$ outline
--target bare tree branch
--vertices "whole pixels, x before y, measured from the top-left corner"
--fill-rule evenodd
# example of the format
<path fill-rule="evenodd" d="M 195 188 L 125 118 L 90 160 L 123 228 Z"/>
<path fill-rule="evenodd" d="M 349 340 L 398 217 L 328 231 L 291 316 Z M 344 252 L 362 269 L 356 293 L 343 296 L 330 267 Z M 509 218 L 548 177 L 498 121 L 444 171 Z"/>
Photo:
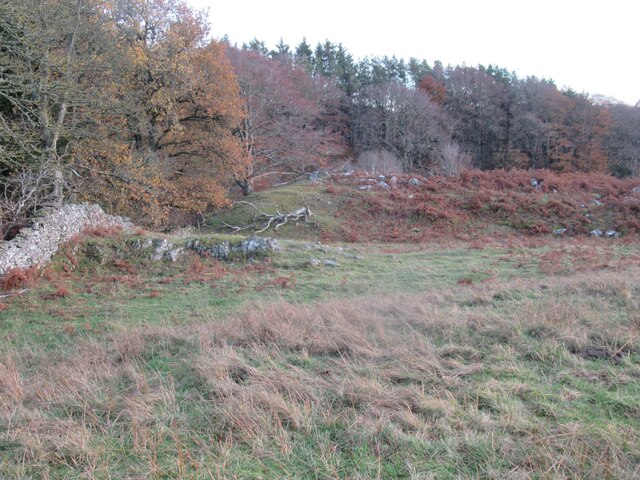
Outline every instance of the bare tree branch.
<path fill-rule="evenodd" d="M 276 205 L 276 214 L 270 214 L 262 211 L 253 203 L 245 201 L 238 201 L 237 204 L 241 203 L 251 206 L 257 213 L 252 224 L 241 226 L 236 226 L 225 223 L 222 224 L 235 232 L 239 232 L 253 228 L 257 228 L 254 233 L 263 233 L 271 227 L 276 231 L 281 227 L 291 221 L 298 221 L 302 220 L 306 223 L 313 214 L 308 207 L 302 207 L 292 212 L 280 212 Z"/>

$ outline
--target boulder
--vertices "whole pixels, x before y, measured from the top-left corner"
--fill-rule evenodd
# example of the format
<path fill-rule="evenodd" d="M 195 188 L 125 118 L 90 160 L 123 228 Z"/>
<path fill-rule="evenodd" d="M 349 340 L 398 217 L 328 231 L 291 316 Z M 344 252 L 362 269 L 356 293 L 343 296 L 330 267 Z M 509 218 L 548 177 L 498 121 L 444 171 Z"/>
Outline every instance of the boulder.
<path fill-rule="evenodd" d="M 163 259 L 168 261 L 175 262 L 185 253 L 183 247 L 179 247 L 165 252 L 163 256 Z"/>
<path fill-rule="evenodd" d="M 150 258 L 153 260 L 158 261 L 163 259 L 166 252 L 174 248 L 174 244 L 165 239 L 158 240 L 154 240 L 153 245 L 155 249 Z"/>
<path fill-rule="evenodd" d="M 252 236 L 248 239 L 241 242 L 239 245 L 232 247 L 232 251 L 240 253 L 249 256 L 259 253 L 266 253 L 272 251 L 280 251 L 281 247 L 278 241 L 272 238 Z"/>
<path fill-rule="evenodd" d="M 83 248 L 83 254 L 90 260 L 103 265 L 112 258 L 112 250 L 106 246 L 99 244 L 95 242 L 87 242 Z"/>

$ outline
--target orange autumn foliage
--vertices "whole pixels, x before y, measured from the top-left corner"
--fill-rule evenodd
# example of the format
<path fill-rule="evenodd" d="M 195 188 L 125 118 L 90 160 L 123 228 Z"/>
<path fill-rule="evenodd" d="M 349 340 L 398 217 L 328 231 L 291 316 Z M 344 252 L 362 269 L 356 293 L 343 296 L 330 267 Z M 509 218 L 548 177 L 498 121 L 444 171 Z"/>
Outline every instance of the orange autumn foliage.
<path fill-rule="evenodd" d="M 112 83 L 106 90 L 95 94 L 111 97 L 98 122 L 95 134 L 77 147 L 78 169 L 83 178 L 82 198 L 99 202 L 111 211 L 130 216 L 135 221 L 146 225 L 157 226 L 166 222 L 172 209 L 194 214 L 227 204 L 226 193 L 229 182 L 233 175 L 246 161 L 244 152 L 232 133 L 243 117 L 236 79 L 222 44 L 207 40 L 207 25 L 205 16 L 191 10 L 180 0 L 170 2 L 150 0 L 151 8 L 135 10 L 123 25 L 113 26 L 114 42 L 121 48 L 119 62 L 111 66 Z M 152 32 L 146 26 L 153 23 L 158 29 Z"/>

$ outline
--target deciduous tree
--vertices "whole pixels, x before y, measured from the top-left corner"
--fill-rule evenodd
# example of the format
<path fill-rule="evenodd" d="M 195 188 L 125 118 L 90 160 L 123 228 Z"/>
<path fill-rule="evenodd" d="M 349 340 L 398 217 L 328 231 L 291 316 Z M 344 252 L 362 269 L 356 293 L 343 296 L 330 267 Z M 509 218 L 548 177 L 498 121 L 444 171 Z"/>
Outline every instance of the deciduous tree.
<path fill-rule="evenodd" d="M 244 170 L 237 173 L 236 181 L 245 194 L 249 194 L 256 179 L 271 176 L 293 175 L 316 168 L 331 156 L 338 156 L 344 152 L 344 139 L 335 116 L 340 99 L 339 92 L 331 80 L 324 77 L 312 78 L 305 69 L 293 68 L 290 64 L 272 60 L 250 51 L 230 48 L 229 55 L 237 76 L 244 105 L 244 119 L 236 132 L 250 161 Z"/>

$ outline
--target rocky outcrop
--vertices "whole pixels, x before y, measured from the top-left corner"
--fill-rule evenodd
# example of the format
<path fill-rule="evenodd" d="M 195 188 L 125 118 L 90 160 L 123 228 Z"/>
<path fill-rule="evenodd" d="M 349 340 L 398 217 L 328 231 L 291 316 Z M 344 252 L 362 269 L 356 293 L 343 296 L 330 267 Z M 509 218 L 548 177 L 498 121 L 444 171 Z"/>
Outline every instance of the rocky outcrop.
<path fill-rule="evenodd" d="M 216 242 L 205 238 L 191 239 L 185 244 L 179 245 L 164 239 L 133 240 L 130 244 L 135 250 L 149 251 L 151 260 L 164 260 L 174 262 L 190 251 L 199 255 L 224 260 L 245 259 L 263 256 L 271 252 L 280 251 L 281 247 L 278 241 L 274 239 L 254 236 L 243 240 L 233 241 L 220 241 Z"/>
<path fill-rule="evenodd" d="M 26 268 L 45 265 L 57 251 L 60 244 L 71 239 L 75 235 L 87 229 L 100 227 L 107 228 L 121 228 L 128 231 L 134 227 L 126 218 L 108 215 L 97 205 L 84 203 L 66 205 L 59 209 L 47 211 L 44 216 L 35 219 L 30 227 L 22 229 L 13 240 L 0 244 L 0 274 L 4 274 L 14 268 Z"/>
<path fill-rule="evenodd" d="M 250 258 L 266 254 L 273 251 L 280 251 L 281 247 L 278 241 L 272 238 L 266 238 L 253 236 L 239 242 L 230 242 L 226 241 L 219 243 L 211 243 L 201 240 L 196 239 L 189 242 L 186 246 L 187 250 L 191 250 L 201 255 L 211 256 L 220 260 L 224 260 L 236 258 Z"/>

